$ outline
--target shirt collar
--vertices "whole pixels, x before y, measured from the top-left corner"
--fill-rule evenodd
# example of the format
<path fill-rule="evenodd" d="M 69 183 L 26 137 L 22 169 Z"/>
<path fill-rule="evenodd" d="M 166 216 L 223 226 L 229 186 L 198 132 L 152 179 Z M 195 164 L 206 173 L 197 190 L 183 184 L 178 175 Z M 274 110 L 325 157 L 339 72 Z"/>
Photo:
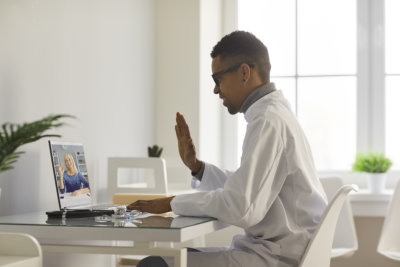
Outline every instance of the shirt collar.
<path fill-rule="evenodd" d="M 244 113 L 246 112 L 248 108 L 258 100 L 268 94 L 276 90 L 276 88 L 274 83 L 266 83 L 255 89 L 244 101 L 239 111 L 239 112 Z"/>

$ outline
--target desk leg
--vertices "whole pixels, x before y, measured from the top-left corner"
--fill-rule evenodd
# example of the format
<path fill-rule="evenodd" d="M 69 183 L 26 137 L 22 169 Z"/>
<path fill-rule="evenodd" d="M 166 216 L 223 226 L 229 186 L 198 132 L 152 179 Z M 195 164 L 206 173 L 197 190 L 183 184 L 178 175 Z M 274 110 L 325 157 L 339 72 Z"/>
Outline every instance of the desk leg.
<path fill-rule="evenodd" d="M 174 258 L 174 267 L 186 267 L 187 265 L 187 249 L 185 248 L 181 249 L 179 249 L 177 254 Z"/>

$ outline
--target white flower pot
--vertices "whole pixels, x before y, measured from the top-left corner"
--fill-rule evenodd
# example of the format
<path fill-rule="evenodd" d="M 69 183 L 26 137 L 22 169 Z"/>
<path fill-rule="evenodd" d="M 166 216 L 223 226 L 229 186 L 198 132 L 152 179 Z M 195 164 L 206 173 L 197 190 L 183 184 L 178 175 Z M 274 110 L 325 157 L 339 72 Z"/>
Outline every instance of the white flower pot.
<path fill-rule="evenodd" d="M 367 175 L 368 183 L 369 192 L 378 194 L 384 192 L 387 174 L 385 173 L 368 173 Z"/>

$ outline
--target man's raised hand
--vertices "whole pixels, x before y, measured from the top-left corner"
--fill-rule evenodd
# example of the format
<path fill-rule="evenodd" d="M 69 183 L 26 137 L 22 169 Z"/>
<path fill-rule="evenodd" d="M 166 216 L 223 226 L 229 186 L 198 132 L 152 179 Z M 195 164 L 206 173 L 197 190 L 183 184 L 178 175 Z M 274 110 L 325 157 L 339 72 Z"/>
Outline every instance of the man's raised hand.
<path fill-rule="evenodd" d="M 195 147 L 192 140 L 190 135 L 190 131 L 188 126 L 183 115 L 177 112 L 176 117 L 176 122 L 175 129 L 178 141 L 178 147 L 180 156 L 183 162 L 193 173 L 197 173 L 201 169 L 202 165 L 201 161 L 197 159 Z"/>

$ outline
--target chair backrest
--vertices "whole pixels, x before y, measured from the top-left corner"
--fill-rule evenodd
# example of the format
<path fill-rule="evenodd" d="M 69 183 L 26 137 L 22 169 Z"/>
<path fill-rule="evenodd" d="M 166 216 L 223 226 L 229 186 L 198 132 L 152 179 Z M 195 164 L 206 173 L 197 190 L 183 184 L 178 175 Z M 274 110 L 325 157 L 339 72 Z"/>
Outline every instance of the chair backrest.
<path fill-rule="evenodd" d="M 379 253 L 389 258 L 399 261 L 400 259 L 400 180 L 399 180 L 393 194 L 391 202 L 386 216 L 377 249 L 378 253 Z"/>
<path fill-rule="evenodd" d="M 164 159 L 160 158 L 150 158 L 128 157 L 110 157 L 108 160 L 108 185 L 107 190 L 109 199 L 112 200 L 114 195 L 118 193 L 150 194 L 161 194 L 166 195 L 168 194 L 167 183 L 167 179 L 166 164 Z M 147 186 L 143 186 L 143 182 L 139 185 L 132 182 L 128 183 L 122 183 L 118 178 L 118 169 L 129 169 L 150 170 L 154 175 L 154 181 L 153 186 L 149 186 L 147 182 Z"/>
<path fill-rule="evenodd" d="M 347 198 L 340 213 L 336 227 L 331 253 L 331 258 L 342 257 L 347 257 L 352 255 L 358 248 L 358 243 L 354 220 L 353 213 L 348 199 Z M 334 196 L 338 189 L 340 189 L 344 184 L 342 179 L 338 177 L 324 177 L 320 179 L 322 184 L 329 201 L 330 202 Z"/>
<path fill-rule="evenodd" d="M 355 190 L 356 192 L 359 188 L 355 185 L 344 185 L 339 189 L 330 202 L 324 212 L 320 222 L 311 239 L 307 247 L 304 255 L 299 266 L 302 267 L 309 267 L 313 266 L 324 267 L 329 267 L 330 265 L 332 244 L 337 221 L 341 210 L 345 202 L 350 191 Z"/>
<path fill-rule="evenodd" d="M 42 250 L 40 245 L 36 239 L 30 235 L 22 233 L 0 233 L 0 262 L 2 261 L 2 257 L 11 257 L 17 260 L 21 261 L 21 258 L 24 258 L 25 266 L 32 266 L 30 267 L 42 266 Z M 10 264 L 10 266 L 14 266 L 11 259 L 4 259 L 4 261 Z M 20 266 L 16 261 L 15 263 L 16 266 Z"/>

